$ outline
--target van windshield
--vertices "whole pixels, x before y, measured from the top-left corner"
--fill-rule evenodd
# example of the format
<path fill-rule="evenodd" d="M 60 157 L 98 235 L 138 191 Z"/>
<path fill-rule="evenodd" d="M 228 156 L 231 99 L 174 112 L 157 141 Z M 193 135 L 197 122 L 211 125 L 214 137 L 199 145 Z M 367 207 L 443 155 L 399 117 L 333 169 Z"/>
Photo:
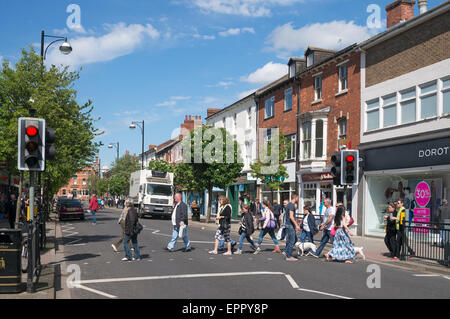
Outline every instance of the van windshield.
<path fill-rule="evenodd" d="M 147 184 L 147 194 L 151 195 L 168 196 L 172 196 L 172 187 L 169 185 L 148 184 Z"/>

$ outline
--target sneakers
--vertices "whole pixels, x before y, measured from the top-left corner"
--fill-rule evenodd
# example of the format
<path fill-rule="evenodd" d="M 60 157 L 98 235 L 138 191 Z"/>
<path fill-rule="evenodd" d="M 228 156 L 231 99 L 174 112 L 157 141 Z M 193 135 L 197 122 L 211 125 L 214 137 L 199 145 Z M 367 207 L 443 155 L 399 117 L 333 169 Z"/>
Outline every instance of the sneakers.
<path fill-rule="evenodd" d="M 242 250 L 240 250 L 238 249 L 235 253 L 235 255 L 242 255 Z"/>
<path fill-rule="evenodd" d="M 122 261 L 127 261 L 128 262 L 132 261 L 132 260 L 125 257 L 125 258 L 122 259 Z"/>
<path fill-rule="evenodd" d="M 276 248 L 271 252 L 274 253 L 281 253 L 281 251 L 279 247 L 280 246 L 276 246 Z"/>
<path fill-rule="evenodd" d="M 234 254 L 231 252 L 227 252 L 222 255 L 226 256 L 230 256 Z"/>
<path fill-rule="evenodd" d="M 132 258 L 132 261 L 141 261 L 141 258 Z"/>
<path fill-rule="evenodd" d="M 117 247 L 113 244 L 110 246 L 113 248 L 114 252 L 116 252 L 117 254 L 118 250 Z"/>
<path fill-rule="evenodd" d="M 307 255 L 307 256 L 311 256 L 317 258 L 317 259 L 320 257 L 318 256 L 315 254 L 313 254 L 310 250 Z"/>
<path fill-rule="evenodd" d="M 286 261 L 297 261 L 297 259 L 293 257 L 289 258 L 286 258 Z"/>
<path fill-rule="evenodd" d="M 262 250 L 258 247 L 254 253 L 254 255 L 256 255 L 260 253 L 261 251 Z"/>

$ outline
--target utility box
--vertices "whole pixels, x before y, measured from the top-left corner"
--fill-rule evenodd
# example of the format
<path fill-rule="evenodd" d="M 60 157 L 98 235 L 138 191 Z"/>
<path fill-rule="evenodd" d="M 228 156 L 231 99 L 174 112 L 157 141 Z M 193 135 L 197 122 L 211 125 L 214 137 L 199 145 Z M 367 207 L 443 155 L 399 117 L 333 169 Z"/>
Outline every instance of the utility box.
<path fill-rule="evenodd" d="M 0 230 L 0 293 L 19 293 L 23 291 L 21 276 L 21 262 L 22 240 L 22 234 L 21 230 Z"/>

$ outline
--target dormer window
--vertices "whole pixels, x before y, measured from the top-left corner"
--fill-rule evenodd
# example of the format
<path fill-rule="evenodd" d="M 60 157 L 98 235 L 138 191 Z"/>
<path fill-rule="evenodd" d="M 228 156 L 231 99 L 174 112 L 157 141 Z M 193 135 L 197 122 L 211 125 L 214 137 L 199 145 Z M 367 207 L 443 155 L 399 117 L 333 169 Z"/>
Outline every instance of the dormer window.
<path fill-rule="evenodd" d="M 294 62 L 290 64 L 289 67 L 289 78 L 291 78 L 295 76 L 296 72 L 296 65 Z"/>
<path fill-rule="evenodd" d="M 307 57 L 307 67 L 309 67 L 313 65 L 314 63 L 314 54 L 312 51 Z"/>

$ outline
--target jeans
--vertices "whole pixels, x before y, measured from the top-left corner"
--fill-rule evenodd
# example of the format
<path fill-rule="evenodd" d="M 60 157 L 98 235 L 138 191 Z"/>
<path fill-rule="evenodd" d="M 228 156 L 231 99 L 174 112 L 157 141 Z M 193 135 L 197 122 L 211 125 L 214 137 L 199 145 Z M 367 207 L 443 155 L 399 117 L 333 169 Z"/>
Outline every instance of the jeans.
<path fill-rule="evenodd" d="M 446 237 L 445 239 L 446 235 L 446 231 L 444 230 L 440 230 L 441 239 L 442 243 L 442 246 L 445 246 L 446 242 Z"/>
<path fill-rule="evenodd" d="M 331 236 L 331 231 L 329 230 L 325 230 L 324 228 L 323 232 L 323 236 L 321 240 L 320 246 L 318 248 L 316 252 L 311 252 L 317 256 L 320 256 L 321 253 L 328 241 L 331 240 L 332 245 L 334 241 L 334 236 Z"/>
<path fill-rule="evenodd" d="M 247 240 L 256 250 L 256 246 L 254 242 L 251 238 L 249 234 L 248 236 L 245 232 L 243 232 L 240 237 L 239 244 L 239 250 L 241 250 L 242 252 L 243 247 L 243 243 L 244 239 L 248 239 Z"/>
<path fill-rule="evenodd" d="M 300 240 L 303 244 L 305 241 L 306 237 L 308 237 L 309 242 L 314 243 L 313 236 L 311 232 L 302 231 L 300 238 Z"/>
<path fill-rule="evenodd" d="M 265 229 L 261 230 L 258 241 L 258 245 L 260 245 L 262 243 L 263 239 L 266 234 L 269 234 L 273 241 L 276 246 L 280 245 L 276 237 L 275 232 L 273 228 L 263 228 Z"/>
<path fill-rule="evenodd" d="M 91 212 L 93 219 L 93 223 L 96 224 L 96 211 L 95 210 L 91 210 Z"/>
<path fill-rule="evenodd" d="M 226 241 L 223 240 L 219 241 L 219 245 L 218 249 L 221 250 L 225 249 L 225 242 Z M 234 240 L 230 238 L 230 242 L 232 246 L 236 245 L 236 241 L 234 241 Z"/>
<path fill-rule="evenodd" d="M 170 250 L 173 250 L 177 241 L 179 233 L 180 226 L 174 226 L 173 229 L 172 238 L 167 248 Z M 187 228 L 185 229 L 183 240 L 185 244 L 185 249 L 191 249 L 191 245 L 190 241 L 188 237 Z"/>
<path fill-rule="evenodd" d="M 286 258 L 291 258 L 293 257 L 292 252 L 293 254 L 293 248 L 297 240 L 297 235 L 296 231 L 293 227 L 289 226 L 285 228 L 286 230 L 286 249 L 285 247 Z"/>
<path fill-rule="evenodd" d="M 140 252 L 138 243 L 137 239 L 137 235 L 129 236 L 125 234 L 123 243 L 125 251 L 125 257 L 130 260 L 132 259 L 131 249 L 130 248 L 128 244 L 129 241 L 131 240 L 134 250 L 134 258 L 136 259 L 140 259 Z"/>
<path fill-rule="evenodd" d="M 123 223 L 119 224 L 121 225 L 122 231 L 122 235 L 120 239 L 116 242 L 115 241 L 114 245 L 116 248 L 120 246 L 124 240 L 125 236 L 125 224 Z M 132 245 L 129 241 L 128 243 L 131 249 Z"/>

